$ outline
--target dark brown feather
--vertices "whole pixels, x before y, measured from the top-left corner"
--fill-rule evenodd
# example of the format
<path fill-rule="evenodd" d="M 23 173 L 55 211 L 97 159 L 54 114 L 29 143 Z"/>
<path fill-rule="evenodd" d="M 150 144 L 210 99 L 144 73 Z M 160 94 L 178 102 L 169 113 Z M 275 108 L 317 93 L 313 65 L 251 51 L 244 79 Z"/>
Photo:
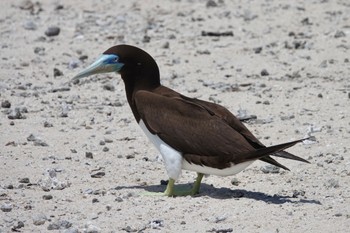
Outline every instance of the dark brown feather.
<path fill-rule="evenodd" d="M 180 97 L 186 100 L 200 105 L 208 110 L 212 115 L 214 114 L 220 118 L 224 121 L 235 130 L 241 134 L 255 149 L 266 148 L 248 129 L 241 121 L 223 106 L 213 103 L 193 98 L 190 98 L 180 94 L 166 87 L 160 86 L 162 87 L 157 88 L 157 93 L 171 97 Z M 309 163 L 308 161 L 304 159 L 285 151 L 279 151 L 281 152 L 274 153 L 273 156 L 281 157 L 283 158 L 300 161 L 304 162 Z M 288 168 L 273 159 L 269 156 L 266 156 L 259 159 L 263 161 L 271 164 L 286 170 L 290 170 Z"/>
<path fill-rule="evenodd" d="M 134 96 L 135 104 L 140 117 L 152 134 L 156 134 L 165 142 L 184 154 L 184 158 L 191 163 L 208 166 L 221 169 L 229 167 L 233 163 L 237 164 L 246 161 L 259 159 L 287 148 L 295 144 L 301 140 L 270 147 L 265 147 L 261 144 L 260 148 L 256 148 L 260 143 L 248 130 L 241 122 L 230 113 L 231 117 L 227 119 L 226 109 L 218 105 L 214 108 L 203 101 L 194 101 L 166 88 L 160 87 L 151 92 L 147 91 L 138 91 Z M 273 159 L 265 158 L 264 161 L 277 165 L 281 165 Z M 283 165 L 278 167 L 286 169 Z M 230 126 L 233 122 L 234 127 Z"/>

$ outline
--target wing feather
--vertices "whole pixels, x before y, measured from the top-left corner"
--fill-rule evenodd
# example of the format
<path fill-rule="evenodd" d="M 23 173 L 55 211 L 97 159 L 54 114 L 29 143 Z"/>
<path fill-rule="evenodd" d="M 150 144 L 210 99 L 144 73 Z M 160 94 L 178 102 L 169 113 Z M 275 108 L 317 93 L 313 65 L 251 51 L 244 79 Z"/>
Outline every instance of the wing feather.
<path fill-rule="evenodd" d="M 138 91 L 135 96 L 135 103 L 139 114 L 141 118 L 150 132 L 157 135 L 166 143 L 184 154 L 201 156 L 202 160 L 187 158 L 191 162 L 203 164 L 206 156 L 220 164 L 227 164 L 228 167 L 231 162 L 235 163 L 235 160 L 240 159 L 241 155 L 250 153 L 255 150 L 245 138 L 238 132 L 231 127 L 225 122 L 202 106 L 198 104 L 190 102 L 178 97 L 168 97 L 145 91 Z"/>

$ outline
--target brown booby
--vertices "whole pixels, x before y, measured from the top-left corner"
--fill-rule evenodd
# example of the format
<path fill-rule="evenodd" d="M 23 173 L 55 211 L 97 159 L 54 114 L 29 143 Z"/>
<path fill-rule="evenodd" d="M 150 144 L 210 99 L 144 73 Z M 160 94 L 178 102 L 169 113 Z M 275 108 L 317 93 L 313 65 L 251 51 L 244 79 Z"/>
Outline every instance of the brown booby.
<path fill-rule="evenodd" d="M 236 174 L 243 170 L 256 160 L 261 160 L 287 170 L 289 169 L 273 159 L 270 155 L 305 162 L 307 161 L 284 150 L 306 139 L 298 140 L 268 147 L 264 146 L 233 114 L 221 105 L 185 96 L 160 84 L 160 75 L 158 67 L 154 59 L 147 53 L 139 48 L 128 45 L 117 45 L 106 50 L 100 58 L 73 78 L 72 81 L 95 74 L 113 72 L 120 74 L 125 84 L 126 96 L 135 119 L 146 135 L 158 150 L 162 156 L 169 179 L 164 195 L 170 196 L 187 195 L 194 195 L 198 193 L 203 174 L 223 176 L 227 176 Z M 185 191 L 178 191 L 174 190 L 174 184 L 181 174 L 182 169 L 197 172 L 198 176 L 191 190 Z"/>

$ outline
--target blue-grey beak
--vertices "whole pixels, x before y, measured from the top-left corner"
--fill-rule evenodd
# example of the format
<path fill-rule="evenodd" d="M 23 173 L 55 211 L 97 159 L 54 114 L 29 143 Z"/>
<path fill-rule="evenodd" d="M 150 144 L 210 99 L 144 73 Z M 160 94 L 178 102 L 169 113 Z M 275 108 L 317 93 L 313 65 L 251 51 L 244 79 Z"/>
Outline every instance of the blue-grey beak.
<path fill-rule="evenodd" d="M 94 74 L 104 73 L 115 72 L 119 72 L 123 66 L 125 64 L 117 62 L 119 58 L 117 55 L 109 54 L 105 54 L 99 57 L 95 62 L 83 70 L 74 77 L 71 81 L 72 82 L 82 78 L 87 77 Z"/>

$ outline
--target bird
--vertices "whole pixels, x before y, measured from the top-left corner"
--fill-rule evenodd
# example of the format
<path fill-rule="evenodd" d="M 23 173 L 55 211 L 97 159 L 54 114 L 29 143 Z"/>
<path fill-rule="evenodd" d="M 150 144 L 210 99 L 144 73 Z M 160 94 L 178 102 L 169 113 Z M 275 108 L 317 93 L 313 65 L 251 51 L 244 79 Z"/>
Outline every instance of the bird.
<path fill-rule="evenodd" d="M 98 59 L 71 79 L 72 83 L 78 83 L 80 79 L 96 74 L 113 72 L 120 75 L 125 85 L 126 98 L 136 121 L 151 142 L 161 154 L 165 167 L 166 172 L 169 178 L 165 191 L 159 194 L 171 197 L 178 196 L 195 195 L 199 193 L 201 182 L 204 175 L 230 176 L 239 173 L 255 161 L 260 160 L 286 170 L 290 170 L 270 156 L 310 163 L 306 160 L 284 150 L 307 139 L 301 139 L 267 147 L 259 141 L 239 119 L 226 108 L 218 104 L 195 98 L 188 97 L 165 86 L 161 85 L 159 68 L 154 58 L 142 49 L 131 45 L 121 44 L 107 49 Z M 192 188 L 185 190 L 176 189 L 175 182 L 180 176 L 183 169 L 196 172 L 197 176 Z"/>

